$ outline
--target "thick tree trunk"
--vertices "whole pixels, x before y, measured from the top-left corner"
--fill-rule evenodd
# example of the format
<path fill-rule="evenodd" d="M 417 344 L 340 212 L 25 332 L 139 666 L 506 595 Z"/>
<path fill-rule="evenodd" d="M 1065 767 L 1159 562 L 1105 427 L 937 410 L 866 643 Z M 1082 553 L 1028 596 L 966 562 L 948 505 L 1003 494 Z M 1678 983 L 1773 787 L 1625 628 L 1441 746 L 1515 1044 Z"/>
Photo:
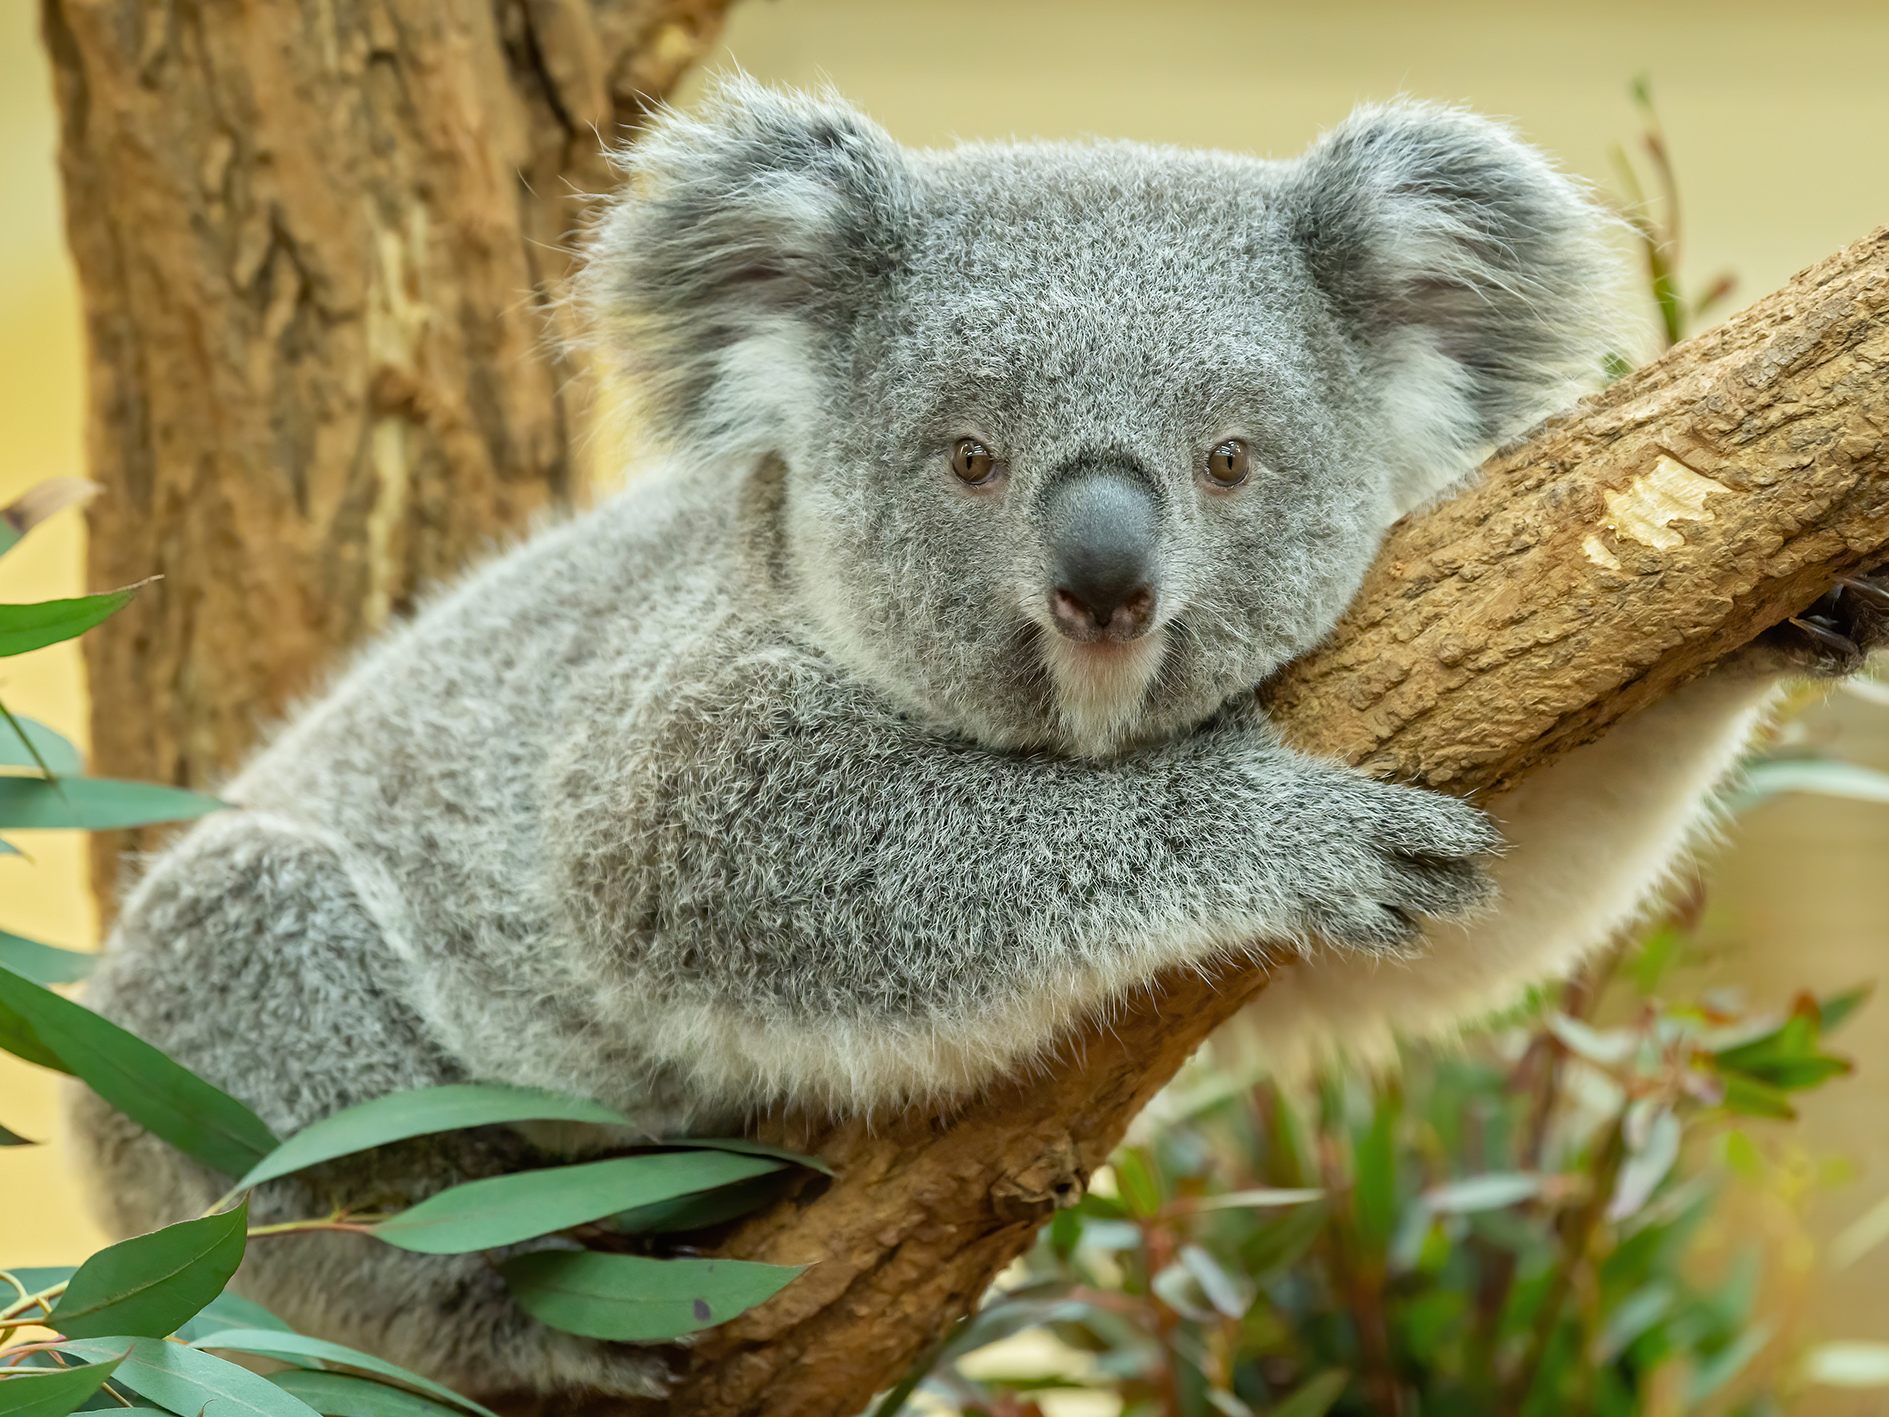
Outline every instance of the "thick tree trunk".
<path fill-rule="evenodd" d="M 1836 576 L 1889 561 L 1889 234 L 1882 231 L 1811 269 L 1765 301 L 1592 398 L 1491 461 L 1473 491 L 1398 528 L 1334 639 L 1266 691 L 1281 723 L 1297 744 L 1403 779 L 1465 794 L 1493 791 L 1697 674 L 1827 591 Z M 1197 1046 L 1265 983 L 1257 971 L 1210 981 L 1178 971 L 1116 1018 L 1072 1041 L 1052 1074 L 1009 1082 L 948 1120 L 922 1115 L 825 1131 L 781 1124 L 781 1137 L 818 1148 L 838 1175 L 744 1224 L 725 1248 L 746 1257 L 813 1265 L 775 1301 L 702 1339 L 666 1412 L 826 1417 L 859 1411 L 875 1391 L 895 1381 L 1026 1245 L 1053 1209 L 1074 1199 L 1137 1112 Z"/>
<path fill-rule="evenodd" d="M 583 412 L 556 341 L 566 236 L 586 214 L 580 194 L 608 186 L 600 141 L 661 96 L 716 37 L 726 0 L 42 0 L 61 113 L 68 230 L 82 289 L 90 357 L 89 473 L 108 488 L 91 512 L 90 581 L 100 589 L 160 574 L 166 579 L 87 641 L 95 772 L 188 784 L 211 782 L 352 643 L 410 604 L 416 593 L 578 488 Z M 94 886 L 108 911 L 119 853 L 149 838 L 97 838 Z"/>

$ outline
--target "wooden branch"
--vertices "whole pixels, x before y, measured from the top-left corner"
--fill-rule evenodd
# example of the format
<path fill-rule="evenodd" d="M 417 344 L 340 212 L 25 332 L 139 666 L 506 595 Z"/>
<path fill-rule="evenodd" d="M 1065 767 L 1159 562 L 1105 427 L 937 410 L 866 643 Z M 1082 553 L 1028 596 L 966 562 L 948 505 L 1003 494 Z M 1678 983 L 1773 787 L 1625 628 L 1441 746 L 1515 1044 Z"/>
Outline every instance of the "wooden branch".
<path fill-rule="evenodd" d="M 1267 694 L 1292 739 L 1381 773 L 1466 794 L 1498 788 L 1697 674 L 1826 591 L 1837 575 L 1889 562 L 1889 230 L 1816 265 L 1765 301 L 1590 399 L 1491 461 L 1475 489 L 1396 530 L 1352 610 L 1327 647 L 1287 673 Z M 1114 1021 L 1073 1041 L 1050 1075 L 1008 1082 L 946 1121 L 923 1115 L 817 1133 L 780 1125 L 782 1139 L 818 1145 L 838 1177 L 745 1223 L 725 1248 L 730 1254 L 813 1266 L 776 1300 L 700 1341 L 665 1412 L 820 1417 L 856 1412 L 910 1367 L 1104 1161 L 1132 1118 L 1202 1040 L 1265 983 L 1257 971 L 1206 982 L 1181 971 Z"/>
<path fill-rule="evenodd" d="M 90 355 L 89 473 L 109 489 L 92 509 L 88 577 L 97 588 L 166 577 L 85 643 L 93 699 L 92 758 L 103 775 L 208 783 L 353 643 L 408 607 L 417 593 L 576 488 L 583 413 L 566 394 L 573 372 L 554 348 L 555 294 L 584 193 L 608 188 L 600 137 L 633 120 L 714 42 L 727 0 L 400 0 L 158 6 L 140 0 L 41 0 L 61 115 L 68 233 L 81 284 Z M 94 890 L 108 912 L 119 853 L 155 842 L 149 833 L 94 836 Z"/>

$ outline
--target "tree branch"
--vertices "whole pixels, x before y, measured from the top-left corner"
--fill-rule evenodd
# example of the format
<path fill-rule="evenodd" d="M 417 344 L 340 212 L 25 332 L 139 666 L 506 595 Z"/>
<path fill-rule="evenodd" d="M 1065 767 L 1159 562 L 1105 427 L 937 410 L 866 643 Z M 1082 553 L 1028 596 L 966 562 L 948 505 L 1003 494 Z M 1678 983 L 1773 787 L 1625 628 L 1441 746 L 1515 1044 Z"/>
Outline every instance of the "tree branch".
<path fill-rule="evenodd" d="M 1879 232 L 1805 272 L 1769 298 L 1581 404 L 1490 461 L 1474 489 L 1397 529 L 1333 640 L 1266 690 L 1280 722 L 1294 742 L 1386 775 L 1466 794 L 1498 789 L 1711 666 L 1826 591 L 1837 576 L 1889 560 L 1889 231 Z M 771 1133 L 820 1150 L 838 1176 L 743 1223 L 725 1248 L 734 1255 L 813 1266 L 778 1298 L 694 1346 L 668 1412 L 818 1417 L 854 1412 L 899 1377 L 1025 1246 L 1056 1206 L 1072 1202 L 1140 1109 L 1203 1040 L 1266 982 L 1256 969 L 1209 982 L 1180 971 L 1070 1043 L 1048 1074 L 1007 1082 L 946 1121 L 917 1113 L 869 1128 L 774 1124 Z"/>

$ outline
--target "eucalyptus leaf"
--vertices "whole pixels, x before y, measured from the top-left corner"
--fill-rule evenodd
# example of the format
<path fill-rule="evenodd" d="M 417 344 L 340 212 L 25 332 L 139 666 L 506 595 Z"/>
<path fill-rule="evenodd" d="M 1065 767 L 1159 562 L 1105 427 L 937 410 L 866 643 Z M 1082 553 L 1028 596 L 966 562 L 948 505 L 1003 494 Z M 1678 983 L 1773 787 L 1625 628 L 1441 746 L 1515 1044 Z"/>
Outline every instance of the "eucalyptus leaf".
<path fill-rule="evenodd" d="M 110 830 L 198 818 L 225 806 L 217 799 L 183 789 L 159 784 L 91 778 L 61 778 L 55 781 L 36 777 L 0 776 L 0 829 L 29 830 Z"/>
<path fill-rule="evenodd" d="M 124 1358 L 112 1376 L 115 1384 L 126 1388 L 177 1414 L 204 1414 L 208 1408 L 208 1417 L 319 1417 L 312 1408 L 254 1372 L 189 1346 L 148 1337 L 70 1340 L 59 1345 L 63 1351 L 86 1359 L 105 1358 L 124 1352 Z"/>
<path fill-rule="evenodd" d="M 0 1417 L 64 1417 L 80 1408 L 113 1374 L 119 1363 L 115 1357 L 81 1367 L 30 1373 L 13 1373 L 0 1378 Z"/>
<path fill-rule="evenodd" d="M 623 1210 L 692 1194 L 780 1169 L 785 1163 L 771 1158 L 705 1151 L 642 1154 L 484 1178 L 449 1188 L 374 1226 L 373 1233 L 384 1242 L 421 1253 L 454 1254 L 505 1246 L 610 1216 Z"/>
<path fill-rule="evenodd" d="M 1874 988 L 1873 984 L 1866 983 L 1817 1001 L 1817 1008 L 1820 1030 L 1825 1035 L 1838 1028 L 1850 1018 L 1873 994 Z"/>
<path fill-rule="evenodd" d="M 779 1170 L 727 1185 L 629 1209 L 610 1216 L 610 1224 L 621 1232 L 635 1234 L 668 1234 L 708 1228 L 761 1208 L 781 1195 L 785 1177 Z"/>
<path fill-rule="evenodd" d="M 601 1104 L 533 1089 L 497 1084 L 467 1083 L 403 1091 L 362 1103 L 312 1123 L 278 1146 L 244 1175 L 239 1185 L 254 1186 L 324 1162 L 402 1140 L 469 1127 L 535 1121 L 560 1121 L 629 1126 L 629 1119 Z"/>
<path fill-rule="evenodd" d="M 0 726 L 0 767 L 21 767 L 50 772 L 62 776 L 83 773 L 83 758 L 72 743 L 54 730 L 29 718 L 6 715 Z"/>
<path fill-rule="evenodd" d="M 4 931 L 0 931 L 0 968 L 6 968 L 38 984 L 49 985 L 76 983 L 88 976 L 95 964 L 95 956 L 47 945 Z"/>
<path fill-rule="evenodd" d="M 0 657 L 21 654 L 76 637 L 113 615 L 130 600 L 138 587 L 128 587 L 117 591 L 82 597 L 26 604 L 0 604 Z"/>
<path fill-rule="evenodd" d="M 120 1334 L 158 1338 L 167 1336 L 205 1307 L 226 1286 L 242 1260 L 246 1244 L 247 1202 L 225 1212 L 185 1221 L 114 1244 L 94 1254 L 79 1268 L 48 1318 L 48 1326 L 73 1338 Z"/>
<path fill-rule="evenodd" d="M 831 1165 L 816 1156 L 769 1144 L 742 1138 L 690 1138 L 686 1141 L 690 1148 L 711 1149 L 772 1158 L 813 1170 L 830 1176 L 834 1174 Z"/>
<path fill-rule="evenodd" d="M 1324 1417 L 1344 1393 L 1350 1381 L 1349 1375 L 1342 1370 L 1330 1369 L 1315 1375 L 1302 1384 L 1281 1402 L 1269 1409 L 1269 1417 Z"/>
<path fill-rule="evenodd" d="M 523 1309 L 551 1327 L 593 1338 L 616 1341 L 661 1342 L 723 1323 L 773 1296 L 802 1271 L 800 1267 L 721 1259 L 665 1259 L 565 1250 L 544 1250 L 511 1257 L 498 1266 Z"/>
<path fill-rule="evenodd" d="M 37 1145 L 38 1143 L 12 1131 L 4 1125 L 0 1125 L 0 1147 L 20 1147 Z"/>
<path fill-rule="evenodd" d="M 247 1107 L 173 1061 L 167 1055 L 93 1012 L 6 969 L 0 967 L 0 1046 L 32 1061 L 55 1060 L 51 1064 L 80 1078 L 106 1101 L 172 1146 L 220 1171 L 236 1176 L 255 1164 L 277 1146 L 273 1134 Z"/>
<path fill-rule="evenodd" d="M 1748 767 L 1730 801 L 1735 811 L 1784 793 L 1807 793 L 1889 805 L 1889 774 L 1863 765 L 1833 759 L 1785 758 L 1761 761 Z"/>
<path fill-rule="evenodd" d="M 272 1375 L 270 1380 L 327 1417 L 446 1417 L 461 1410 L 418 1394 L 350 1374 L 297 1370 Z"/>
<path fill-rule="evenodd" d="M 60 511 L 86 502 L 103 490 L 98 483 L 75 477 L 59 477 L 42 481 L 29 488 L 0 511 L 0 556 L 10 550 L 33 529 Z"/>
<path fill-rule="evenodd" d="M 210 1334 L 194 1341 L 191 1347 L 202 1350 L 220 1350 L 337 1363 L 408 1385 L 479 1417 L 496 1417 L 490 1410 L 438 1383 L 371 1354 L 333 1342 L 296 1333 L 265 1329 L 232 1329 Z"/>
<path fill-rule="evenodd" d="M 1840 1341 L 1819 1344 L 1804 1357 L 1805 1377 L 1818 1385 L 1846 1388 L 1889 1388 L 1889 1343 L 1870 1341 Z"/>
<path fill-rule="evenodd" d="M 1421 1199 L 1426 1207 L 1437 1213 L 1471 1213 L 1510 1206 L 1540 1195 L 1544 1179 L 1539 1174 L 1523 1172 L 1496 1172 L 1463 1178 L 1443 1183 L 1424 1192 Z"/>
<path fill-rule="evenodd" d="M 259 1303 L 226 1289 L 207 1304 L 196 1316 L 177 1328 L 173 1336 L 189 1343 L 212 1332 L 235 1329 L 266 1329 L 283 1333 L 295 1332 L 291 1327 Z"/>

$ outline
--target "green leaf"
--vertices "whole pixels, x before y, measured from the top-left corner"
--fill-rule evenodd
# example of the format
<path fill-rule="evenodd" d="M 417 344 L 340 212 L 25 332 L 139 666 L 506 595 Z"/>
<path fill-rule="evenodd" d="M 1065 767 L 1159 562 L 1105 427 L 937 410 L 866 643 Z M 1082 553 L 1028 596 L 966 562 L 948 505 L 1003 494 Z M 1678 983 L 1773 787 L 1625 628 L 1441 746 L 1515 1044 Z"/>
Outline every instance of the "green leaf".
<path fill-rule="evenodd" d="M 327 1417 L 444 1417 L 459 1410 L 426 1397 L 368 1379 L 346 1374 L 299 1370 L 272 1375 L 271 1381 Z"/>
<path fill-rule="evenodd" d="M 3 1125 L 0 1125 L 0 1147 L 18 1147 L 38 1145 L 38 1143 L 12 1131 Z"/>
<path fill-rule="evenodd" d="M 401 1248 L 423 1253 L 456 1254 L 505 1246 L 603 1218 L 629 1208 L 664 1201 L 778 1170 L 785 1164 L 774 1159 L 711 1151 L 643 1154 L 485 1178 L 449 1188 L 372 1227 L 377 1238 Z"/>
<path fill-rule="evenodd" d="M 1817 1008 L 1821 1033 L 1827 1034 L 1838 1028 L 1870 998 L 1874 989 L 1874 984 L 1866 983 L 1818 1001 Z"/>
<path fill-rule="evenodd" d="M 1369 1254 L 1381 1254 L 1385 1250 L 1396 1227 L 1398 1204 L 1398 1181 L 1395 1133 L 1398 1106 L 1387 1093 L 1376 1098 L 1370 1125 L 1358 1140 L 1354 1152 L 1354 1203 L 1360 1240 Z"/>
<path fill-rule="evenodd" d="M 103 594 L 28 604 L 0 604 L 0 657 L 21 654 L 78 636 L 117 612 L 131 599 L 137 587 L 130 587 Z"/>
<path fill-rule="evenodd" d="M 717 1150 L 772 1158 L 819 1172 L 830 1176 L 834 1174 L 832 1167 L 819 1157 L 785 1148 L 743 1138 L 699 1138 L 689 1137 L 686 1144 L 693 1149 Z"/>
<path fill-rule="evenodd" d="M 213 1332 L 232 1329 L 265 1329 L 285 1333 L 294 1332 L 291 1327 L 263 1306 L 254 1301 L 226 1289 L 212 1300 L 193 1318 L 176 1329 L 174 1336 L 188 1342 Z"/>
<path fill-rule="evenodd" d="M 77 1076 L 114 1107 L 172 1146 L 220 1171 L 236 1176 L 255 1164 L 277 1146 L 273 1134 L 247 1107 L 170 1059 L 167 1055 L 102 1017 L 6 969 L 0 967 L 0 1046 L 38 1063 L 50 1054 L 53 1066 Z"/>
<path fill-rule="evenodd" d="M 1848 1388 L 1874 1388 L 1889 1387 L 1889 1343 L 1866 1341 L 1846 1341 L 1820 1344 L 1805 1355 L 1804 1370 L 1809 1381 L 1818 1385 Z"/>
<path fill-rule="evenodd" d="M 108 830 L 197 818 L 225 806 L 219 800 L 186 790 L 158 784 L 90 778 L 62 778 L 55 781 L 34 777 L 0 776 L 0 829 L 43 830 Z"/>
<path fill-rule="evenodd" d="M 43 1043 L 25 1016 L 10 1008 L 5 1001 L 4 963 L 0 963 L 0 1051 L 5 1051 L 36 1065 L 62 1072 L 71 1072 L 52 1050 Z"/>
<path fill-rule="evenodd" d="M 1423 1193 L 1421 1198 L 1424 1205 L 1438 1213 L 1468 1213 L 1508 1207 L 1533 1198 L 1541 1193 L 1544 1179 L 1538 1174 L 1525 1172 L 1494 1172 L 1459 1179 L 1441 1184 Z"/>
<path fill-rule="evenodd" d="M 42 985 L 75 983 L 87 977 L 95 964 L 95 956 L 54 947 L 0 930 L 0 966 Z"/>
<path fill-rule="evenodd" d="M 1342 1370 L 1328 1369 L 1313 1376 L 1281 1402 L 1268 1409 L 1268 1417 L 1324 1417 L 1342 1396 L 1350 1381 L 1348 1374 Z"/>
<path fill-rule="evenodd" d="M 445 1190 L 373 1227 L 376 1238 L 423 1255 L 458 1255 L 543 1236 L 629 1209 L 716 1188 L 782 1168 L 782 1163 L 765 1156 L 743 1156 L 723 1151 L 670 1151 L 500 1175 Z"/>
<path fill-rule="evenodd" d="M 580 1251 L 546 1250 L 511 1257 L 498 1266 L 524 1310 L 552 1327 L 593 1338 L 616 1341 L 661 1342 L 723 1323 L 774 1295 L 801 1272 L 801 1268 L 732 1260 L 661 1259 Z"/>
<path fill-rule="evenodd" d="M 0 767 L 21 767 L 63 776 L 80 774 L 83 770 L 83 759 L 71 742 L 53 730 L 34 720 L 13 715 L 0 707 Z"/>
<path fill-rule="evenodd" d="M 1723 1075 L 1724 1094 L 1723 1105 L 1735 1115 L 1755 1116 L 1779 1119 L 1792 1119 L 1797 1115 L 1783 1092 L 1751 1078 L 1736 1073 Z"/>
<path fill-rule="evenodd" d="M 611 1226 L 624 1233 L 641 1234 L 675 1233 L 712 1227 L 765 1206 L 782 1193 L 784 1175 L 780 1170 L 704 1191 L 628 1209 L 610 1217 Z M 1058 1211 L 1056 1215 L 1074 1217 L 1073 1211 Z"/>
<path fill-rule="evenodd" d="M 371 1354 L 336 1343 L 296 1333 L 264 1329 L 234 1329 L 211 1334 L 195 1341 L 191 1347 L 295 1358 L 346 1365 L 407 1385 L 481 1417 L 496 1417 L 490 1410 L 438 1383 Z"/>
<path fill-rule="evenodd" d="M 1280 1219 L 1254 1230 L 1240 1242 L 1239 1257 L 1244 1271 L 1257 1278 L 1290 1268 L 1307 1253 L 1323 1231 L 1328 1219 L 1328 1207 L 1321 1201 L 1285 1211 Z"/>
<path fill-rule="evenodd" d="M 118 1366 L 116 1357 L 81 1367 L 33 1373 L 14 1373 L 0 1380 L 0 1417 L 63 1417 L 75 1411 L 102 1387 Z"/>
<path fill-rule="evenodd" d="M 1841 760 L 1810 758 L 1782 758 L 1762 760 L 1748 767 L 1729 799 L 1735 811 L 1787 792 L 1802 792 L 1880 804 L 1889 804 L 1889 773 Z"/>
<path fill-rule="evenodd" d="M 150 1338 L 87 1338 L 61 1343 L 60 1349 L 83 1358 L 105 1358 L 129 1348 L 113 1376 L 114 1382 L 177 1414 L 203 1414 L 208 1407 L 210 1417 L 318 1417 L 312 1408 L 255 1373 L 186 1345 Z"/>
<path fill-rule="evenodd" d="M 220 1293 L 238 1268 L 245 1250 L 247 1202 L 229 1211 L 179 1223 L 114 1244 L 90 1257 L 78 1270 L 48 1319 L 48 1326 L 71 1337 L 95 1337 L 114 1334 L 159 1338 L 172 1333 Z"/>
<path fill-rule="evenodd" d="M 361 1103 L 311 1124 L 280 1145 L 243 1176 L 239 1186 L 254 1186 L 330 1160 L 401 1140 L 469 1127 L 533 1121 L 562 1121 L 629 1126 L 628 1118 L 595 1102 L 506 1085 L 470 1083 L 409 1090 Z"/>

